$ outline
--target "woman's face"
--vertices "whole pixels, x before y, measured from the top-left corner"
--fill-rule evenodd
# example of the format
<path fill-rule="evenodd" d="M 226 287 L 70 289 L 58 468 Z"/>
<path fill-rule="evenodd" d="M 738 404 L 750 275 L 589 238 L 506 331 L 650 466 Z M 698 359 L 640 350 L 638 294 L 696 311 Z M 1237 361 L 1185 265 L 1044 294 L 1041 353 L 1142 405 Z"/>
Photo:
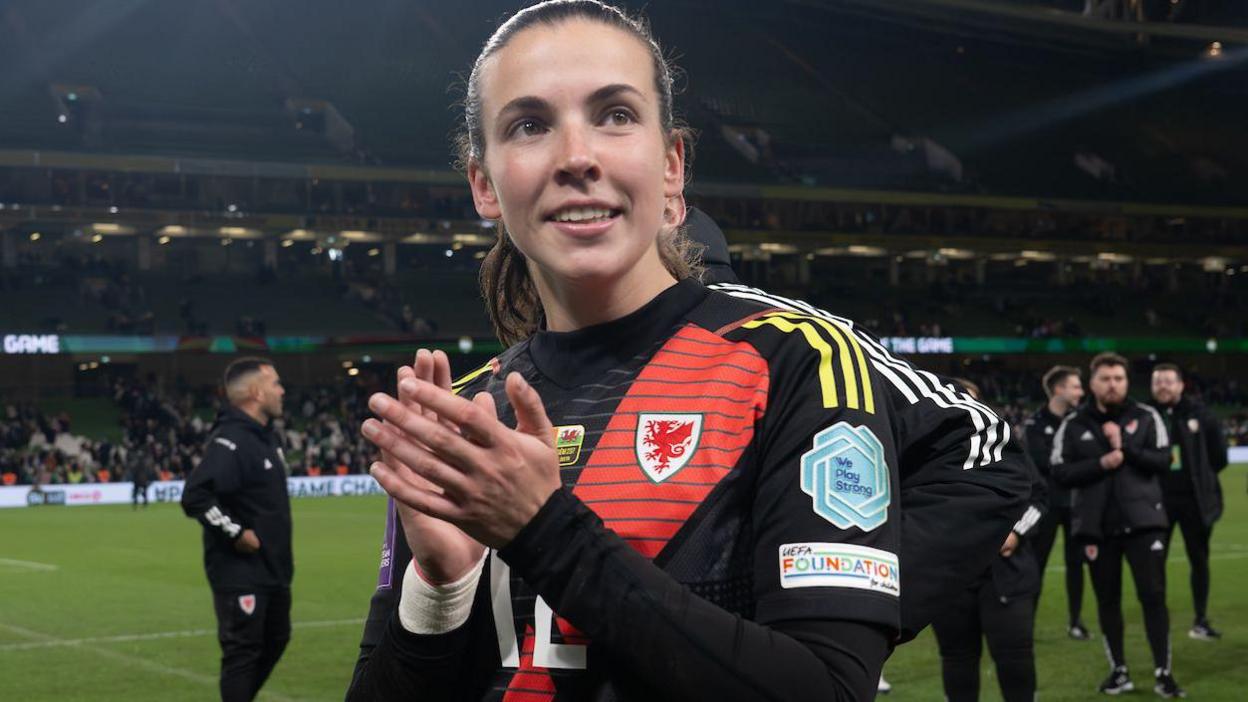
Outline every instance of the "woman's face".
<path fill-rule="evenodd" d="M 535 274 L 549 284 L 642 282 L 645 276 L 666 275 L 656 248 L 657 235 L 665 222 L 665 205 L 683 190 L 684 152 L 679 140 L 669 146 L 661 122 L 650 50 L 627 32 L 592 21 L 572 20 L 524 29 L 488 60 L 479 73 L 485 162 L 470 164 L 469 177 L 477 210 L 484 218 L 502 219 L 515 244 L 536 267 Z"/>

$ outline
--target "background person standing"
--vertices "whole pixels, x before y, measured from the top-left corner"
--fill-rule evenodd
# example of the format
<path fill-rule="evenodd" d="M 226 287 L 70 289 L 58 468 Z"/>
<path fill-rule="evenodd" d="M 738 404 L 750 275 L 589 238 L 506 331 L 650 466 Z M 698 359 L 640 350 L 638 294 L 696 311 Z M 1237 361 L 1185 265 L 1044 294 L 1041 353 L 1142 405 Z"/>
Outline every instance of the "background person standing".
<path fill-rule="evenodd" d="M 1085 394 L 1079 371 L 1075 367 L 1058 365 L 1043 374 L 1042 383 L 1048 402 L 1024 421 L 1024 436 L 1028 454 L 1047 483 L 1049 507 L 1036 526 L 1031 540 L 1034 545 L 1033 551 L 1039 567 L 1041 586 L 1044 572 L 1060 526 L 1063 536 L 1063 552 L 1065 567 L 1065 581 L 1068 609 L 1068 635 L 1075 640 L 1086 640 L 1091 637 L 1081 619 L 1084 583 L 1083 574 L 1083 558 L 1080 547 L 1071 536 L 1070 490 L 1059 485 L 1053 478 L 1049 460 L 1056 431 L 1064 417 L 1080 404 Z"/>
<path fill-rule="evenodd" d="M 1160 477 L 1170 468 L 1169 437 L 1165 423 L 1155 408 L 1128 399 L 1127 359 L 1113 353 L 1102 353 L 1092 359 L 1090 383 L 1093 398 L 1066 417 L 1057 431 L 1050 460 L 1056 481 L 1072 488 L 1072 533 L 1084 547 L 1098 604 L 1098 614 L 1112 670 L 1098 691 L 1114 696 L 1134 689 L 1125 660 L 1122 606 L 1122 559 L 1128 561 L 1144 616 L 1146 632 L 1154 663 L 1155 692 L 1166 699 L 1185 696 L 1171 674 L 1168 610 L 1165 599 L 1165 566 L 1169 523 L 1164 510 Z"/>
<path fill-rule="evenodd" d="M 1152 398 L 1167 424 L 1172 442 L 1170 468 L 1162 480 L 1166 511 L 1171 524 L 1171 534 L 1176 523 L 1180 528 L 1191 569 L 1190 578 L 1195 617 L 1188 637 L 1199 640 L 1216 640 L 1222 635 L 1210 625 L 1207 616 L 1207 606 L 1210 588 L 1210 544 L 1213 524 L 1223 515 L 1223 497 L 1218 475 L 1227 465 L 1228 457 L 1226 441 L 1219 421 L 1202 405 L 1184 397 L 1184 379 L 1178 365 L 1163 363 L 1154 367 L 1151 382 Z"/>
<path fill-rule="evenodd" d="M 223 702 L 252 701 L 282 655 L 290 636 L 290 585 L 293 574 L 290 510 L 284 456 L 268 424 L 282 413 L 283 386 L 271 361 L 259 358 L 242 358 L 228 365 L 223 379 L 230 407 L 219 416 L 202 461 L 188 478 L 182 498 L 183 512 L 203 525 L 204 563 L 213 595 L 222 652 L 220 691 Z"/>

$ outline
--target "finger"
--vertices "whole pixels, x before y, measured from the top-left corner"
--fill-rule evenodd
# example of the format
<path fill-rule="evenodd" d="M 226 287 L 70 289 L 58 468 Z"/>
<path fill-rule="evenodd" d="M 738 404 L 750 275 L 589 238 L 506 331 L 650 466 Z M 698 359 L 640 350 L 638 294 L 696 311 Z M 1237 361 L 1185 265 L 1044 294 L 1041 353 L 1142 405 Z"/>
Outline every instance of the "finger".
<path fill-rule="evenodd" d="M 537 437 L 552 448 L 554 443 L 553 426 L 548 417 L 538 393 L 519 373 L 513 372 L 506 378 L 505 387 L 509 399 L 515 411 L 517 422 L 516 431 Z"/>
<path fill-rule="evenodd" d="M 495 401 L 492 394 L 486 391 L 482 391 L 474 395 L 472 399 L 473 403 L 479 406 L 491 416 L 497 418 L 497 410 Z"/>
<path fill-rule="evenodd" d="M 400 398 L 417 408 L 431 421 L 439 421 L 436 413 L 426 407 L 422 406 L 401 389 L 403 380 L 412 378 L 432 383 L 435 371 L 433 354 L 427 349 L 417 349 L 412 368 L 412 373 L 400 379 Z"/>
<path fill-rule="evenodd" d="M 401 390 L 403 380 L 415 378 L 415 372 L 411 366 L 400 366 L 397 372 L 397 383 L 396 387 L 400 388 L 396 394 L 400 402 L 402 402 L 408 407 L 414 411 L 423 412 L 422 408 Z"/>
<path fill-rule="evenodd" d="M 427 379 L 430 375 L 432 364 L 432 357 L 427 349 L 421 348 L 416 351 L 413 363 L 413 367 L 416 377 L 423 379 Z"/>
<path fill-rule="evenodd" d="M 422 348 L 423 355 L 427 358 L 427 371 L 425 375 L 419 376 L 419 379 L 450 391 L 452 386 L 452 380 L 449 359 L 442 350 L 430 351 Z M 426 409 L 426 417 L 443 421 L 444 425 L 457 431 L 454 425 L 437 417 L 436 413 Z"/>
<path fill-rule="evenodd" d="M 473 425 L 458 431 L 410 410 L 382 393 L 376 393 L 369 400 L 370 409 L 408 439 L 417 443 L 465 472 L 474 472 L 477 468 L 486 464 L 486 456 L 482 448 L 493 445 L 479 438 L 475 426 L 490 421 L 501 428 L 496 419 L 488 417 L 480 408 L 461 398 L 453 398 L 468 405 Z M 376 444 L 377 427 L 366 424 L 362 430 L 374 433 L 365 435 Z M 425 383 L 424 387 L 433 387 Z"/>
<path fill-rule="evenodd" d="M 370 473 L 390 496 L 415 511 L 440 519 L 449 521 L 459 514 L 457 506 L 443 495 L 421 488 L 403 480 L 386 463 L 376 462 L 370 468 Z"/>
<path fill-rule="evenodd" d="M 452 378 L 449 358 L 445 352 L 441 350 L 436 350 L 432 352 L 433 366 L 434 371 L 431 382 L 443 389 L 449 391 L 452 386 Z"/>
<path fill-rule="evenodd" d="M 412 482 L 420 487 L 440 493 L 442 493 L 443 489 L 422 476 L 397 458 L 393 453 L 387 450 L 380 450 L 381 462 L 383 462 L 403 478 Z"/>
<path fill-rule="evenodd" d="M 443 490 L 450 499 L 461 497 L 471 489 L 473 483 L 461 470 L 448 464 L 432 451 L 410 440 L 396 427 L 383 424 L 374 420 L 368 420 L 362 429 L 367 437 L 413 473 Z M 396 470 L 396 474 L 402 474 Z"/>
<path fill-rule="evenodd" d="M 428 382 L 418 380 L 404 381 L 402 389 L 416 399 L 422 406 L 435 412 L 441 420 L 448 422 L 473 443 L 482 447 L 493 446 L 506 429 L 498 420 L 496 415 L 491 415 L 468 399 L 453 394 Z"/>

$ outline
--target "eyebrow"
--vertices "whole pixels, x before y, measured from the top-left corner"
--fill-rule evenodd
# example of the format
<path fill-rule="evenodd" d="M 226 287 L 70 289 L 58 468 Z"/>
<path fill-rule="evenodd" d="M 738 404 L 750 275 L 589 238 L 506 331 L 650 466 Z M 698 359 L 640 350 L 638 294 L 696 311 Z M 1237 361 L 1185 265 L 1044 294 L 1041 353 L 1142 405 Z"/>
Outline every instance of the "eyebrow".
<path fill-rule="evenodd" d="M 603 102 L 621 94 L 631 94 L 645 101 L 645 95 L 638 89 L 628 84 L 620 83 L 604 85 L 591 93 L 587 101 L 591 103 Z M 497 114 L 501 116 L 514 111 L 535 111 L 548 110 L 550 106 L 546 100 L 535 96 L 523 96 L 511 100 L 499 110 Z"/>

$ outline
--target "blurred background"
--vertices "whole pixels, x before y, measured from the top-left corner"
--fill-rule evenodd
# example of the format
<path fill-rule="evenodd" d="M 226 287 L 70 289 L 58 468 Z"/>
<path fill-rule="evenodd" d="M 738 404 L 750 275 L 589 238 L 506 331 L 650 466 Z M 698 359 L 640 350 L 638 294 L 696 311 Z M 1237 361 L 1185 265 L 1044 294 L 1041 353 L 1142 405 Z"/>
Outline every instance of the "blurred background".
<path fill-rule="evenodd" d="M 117 483 L 137 461 L 174 481 L 194 467 L 220 401 L 219 376 L 227 362 L 240 354 L 271 356 L 289 388 L 281 431 L 295 475 L 349 475 L 364 471 L 370 458 L 358 432 L 367 394 L 393 384 L 394 370 L 422 346 L 447 349 L 460 373 L 500 351 L 477 293 L 476 270 L 497 232 L 474 212 L 464 180 L 451 166 L 459 81 L 497 21 L 523 2 L 421 0 L 0 0 L 0 475 L 7 485 Z M 973 379 L 1015 423 L 1043 403 L 1040 375 L 1057 362 L 1083 367 L 1094 352 L 1116 349 L 1133 360 L 1133 391 L 1143 398 L 1152 364 L 1175 361 L 1187 372 L 1189 392 L 1215 407 L 1233 444 L 1248 444 L 1248 29 L 1248 3 L 1237 0 L 667 0 L 622 5 L 645 11 L 666 50 L 682 69 L 676 108 L 698 135 L 688 200 L 723 226 L 742 281 L 851 317 L 922 368 Z M 347 610 L 362 614 L 366 591 Z M 308 699 L 335 696 L 310 687 Z"/>

